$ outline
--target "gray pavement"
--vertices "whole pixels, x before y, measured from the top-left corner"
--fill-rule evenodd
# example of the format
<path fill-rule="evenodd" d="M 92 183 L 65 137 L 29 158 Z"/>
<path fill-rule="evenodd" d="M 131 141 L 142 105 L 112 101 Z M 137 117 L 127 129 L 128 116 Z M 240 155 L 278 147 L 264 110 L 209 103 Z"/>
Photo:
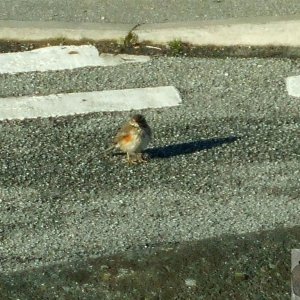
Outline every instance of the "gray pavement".
<path fill-rule="evenodd" d="M 263 16 L 278 16 L 300 14 L 300 2 L 297 0 L 241 0 L 206 0 L 202 1 L 196 0 L 185 0 L 177 1 L 167 0 L 163 1 L 135 0 L 129 0 L 125 1 L 115 0 L 64 1 L 56 0 L 52 1 L 44 0 L 37 1 L 33 0 L 19 1 L 21 0 L 2 0 L 0 3 L 0 20 L 39 21 L 62 21 L 116 23 L 146 23 L 192 21 L 215 19 L 220 19 Z"/>
<path fill-rule="evenodd" d="M 149 244 L 198 240 L 230 234 L 242 234 L 280 227 L 290 227 L 299 224 L 300 161 L 299 156 L 299 99 L 287 96 L 285 85 L 285 77 L 298 74 L 299 61 L 284 59 L 212 59 L 186 58 L 157 58 L 145 64 L 133 64 L 125 66 L 85 68 L 80 70 L 0 76 L 0 96 L 27 95 L 167 85 L 174 85 L 181 93 L 184 102 L 180 107 L 164 109 L 150 109 L 143 112 L 154 130 L 154 140 L 148 152 L 151 159 L 148 164 L 129 167 L 121 161 L 120 155 L 102 157 L 99 152 L 108 146 L 112 136 L 118 127 L 128 116 L 129 112 L 99 113 L 80 116 L 18 121 L 4 121 L 0 123 L 0 168 L 1 272 L 8 273 L 46 264 L 95 257 Z"/>
<path fill-rule="evenodd" d="M 183 104 L 179 107 L 164 109 L 149 109 L 142 111 L 153 128 L 154 140 L 147 152 L 150 159 L 148 164 L 129 167 L 121 161 L 122 155 L 100 157 L 100 151 L 108 146 L 112 136 L 122 122 L 129 116 L 129 112 L 98 113 L 68 117 L 0 122 L 0 296 L 6 299 L 31 299 L 39 293 L 49 299 L 65 298 L 74 299 L 121 299 L 120 292 L 110 288 L 126 273 L 133 269 L 118 258 L 103 259 L 103 255 L 111 254 L 137 248 L 149 249 L 154 245 L 173 246 L 177 243 L 189 242 L 183 252 L 161 253 L 162 260 L 157 267 L 150 261 L 141 266 L 143 274 L 136 272 L 138 279 L 129 278 L 125 288 L 121 285 L 117 287 L 126 291 L 124 299 L 129 299 L 132 294 L 128 287 L 134 285 L 142 289 L 144 299 L 160 299 L 172 284 L 174 293 L 183 292 L 183 299 L 212 299 L 212 295 L 226 295 L 221 299 L 235 299 L 236 284 L 234 280 L 230 290 L 226 286 L 231 271 L 250 270 L 254 279 L 249 282 L 249 289 L 256 289 L 253 299 L 281 299 L 289 297 L 288 274 L 276 269 L 275 265 L 289 270 L 289 250 L 299 245 L 299 205 L 300 184 L 299 99 L 287 96 L 285 77 L 299 74 L 300 59 L 233 59 L 169 58 L 160 57 L 145 64 L 122 65 L 115 67 L 95 67 L 66 71 L 9 75 L 0 75 L 0 97 L 34 95 L 168 85 L 174 85 L 181 93 Z M 262 16 L 279 16 L 300 14 L 300 3 L 296 0 L 242 1 L 238 0 L 224 1 L 17 1 L 2 0 L 0 4 L 0 20 L 97 22 L 102 23 L 142 23 L 190 21 Z M 195 277 L 207 278 L 205 294 L 191 288 L 184 294 L 180 283 L 189 278 L 191 271 Z M 207 270 L 212 270 L 221 281 L 219 287 L 211 280 Z M 141 282 L 150 283 L 158 275 L 151 295 Z M 200 241 L 191 257 L 188 251 L 192 241 Z M 263 234 L 258 237 L 250 234 L 272 229 L 271 237 Z M 241 299 L 246 299 L 245 284 L 239 286 Z M 267 291 L 266 287 L 272 280 L 277 290 Z M 89 285 L 85 279 L 91 270 L 94 274 Z M 213 268 L 224 253 L 221 268 Z M 183 261 L 177 265 L 168 266 L 168 260 Z M 172 271 L 179 275 L 181 281 L 172 280 Z M 153 274 L 142 277 L 153 266 Z M 141 262 L 143 253 L 132 259 Z M 110 269 L 113 260 L 118 271 Z M 276 282 L 279 271 L 282 281 Z"/>

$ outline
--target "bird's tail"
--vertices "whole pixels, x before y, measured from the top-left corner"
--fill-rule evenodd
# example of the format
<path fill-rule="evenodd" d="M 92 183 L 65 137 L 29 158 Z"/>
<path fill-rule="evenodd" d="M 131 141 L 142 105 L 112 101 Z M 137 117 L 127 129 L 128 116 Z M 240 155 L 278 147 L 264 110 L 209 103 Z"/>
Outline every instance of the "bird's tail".
<path fill-rule="evenodd" d="M 113 150 L 115 147 L 115 145 L 113 145 L 107 149 L 104 150 L 99 153 L 102 154 L 103 154 Z"/>

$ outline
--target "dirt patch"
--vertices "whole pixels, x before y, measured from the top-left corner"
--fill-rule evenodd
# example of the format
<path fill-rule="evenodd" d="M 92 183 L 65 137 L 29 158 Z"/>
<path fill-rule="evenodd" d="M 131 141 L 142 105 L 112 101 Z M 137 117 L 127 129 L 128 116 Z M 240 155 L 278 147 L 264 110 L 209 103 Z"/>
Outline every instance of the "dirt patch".
<path fill-rule="evenodd" d="M 277 47 L 271 46 L 267 47 L 251 46 L 230 46 L 226 47 L 212 46 L 195 46 L 175 40 L 166 45 L 156 45 L 149 43 L 138 43 L 134 37 L 130 37 L 121 42 L 111 41 L 97 41 L 85 40 L 75 41 L 63 39 L 59 39 L 40 41 L 18 41 L 0 40 L 0 53 L 26 51 L 48 46 L 63 45 L 84 45 L 88 44 L 93 45 L 98 49 L 99 53 L 112 53 L 119 54 L 123 53 L 127 54 L 146 55 L 154 56 L 199 57 L 224 58 L 229 57 L 256 57 L 265 58 L 269 57 L 286 58 L 300 58 L 300 47 L 287 47 L 283 46 Z"/>

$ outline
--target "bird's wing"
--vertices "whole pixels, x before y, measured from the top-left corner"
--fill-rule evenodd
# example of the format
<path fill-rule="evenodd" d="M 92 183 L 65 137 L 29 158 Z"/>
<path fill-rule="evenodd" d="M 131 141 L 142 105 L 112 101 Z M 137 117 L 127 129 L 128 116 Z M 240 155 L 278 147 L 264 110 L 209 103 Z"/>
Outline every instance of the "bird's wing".
<path fill-rule="evenodd" d="M 132 138 L 132 133 L 131 135 L 132 127 L 130 124 L 125 124 L 117 133 L 115 139 L 114 138 L 114 142 L 116 145 L 118 144 L 120 140 L 124 140 L 129 142 Z"/>

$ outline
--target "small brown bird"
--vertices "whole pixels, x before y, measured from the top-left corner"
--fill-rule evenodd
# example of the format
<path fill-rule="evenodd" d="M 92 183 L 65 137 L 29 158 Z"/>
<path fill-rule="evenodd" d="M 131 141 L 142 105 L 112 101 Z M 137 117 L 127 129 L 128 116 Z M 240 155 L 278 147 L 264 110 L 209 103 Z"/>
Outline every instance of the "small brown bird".
<path fill-rule="evenodd" d="M 126 153 L 127 157 L 127 162 L 129 163 L 146 162 L 142 155 L 142 151 L 145 150 L 151 140 L 152 134 L 151 130 L 143 115 L 137 114 L 132 116 L 132 118 L 120 128 L 116 135 L 113 142 L 113 146 L 102 152 L 102 153 L 107 152 L 114 149 L 120 149 L 121 151 Z"/>

